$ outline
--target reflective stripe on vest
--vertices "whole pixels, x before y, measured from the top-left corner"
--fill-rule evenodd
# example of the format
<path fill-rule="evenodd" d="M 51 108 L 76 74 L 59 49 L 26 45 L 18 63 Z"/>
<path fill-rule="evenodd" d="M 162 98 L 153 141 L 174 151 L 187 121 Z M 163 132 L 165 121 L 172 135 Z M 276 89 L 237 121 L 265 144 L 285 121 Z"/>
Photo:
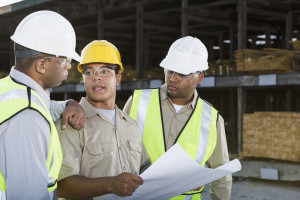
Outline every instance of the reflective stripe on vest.
<path fill-rule="evenodd" d="M 24 110 L 29 109 L 37 111 L 39 113 L 46 119 L 50 126 L 51 136 L 49 147 L 49 152 L 46 163 L 49 174 L 48 175 L 49 180 L 54 183 L 48 185 L 48 191 L 50 192 L 55 190 L 57 186 L 56 180 L 57 180 L 62 160 L 62 155 L 61 148 L 57 131 L 48 109 L 42 100 L 36 92 L 27 86 L 21 84 L 14 81 L 9 77 L 0 80 L 0 110 L 6 112 L 2 112 L 0 118 L 0 125 L 4 123 L 16 115 Z M 6 191 L 6 185 L 4 177 L 1 172 L 0 177 L 0 198 L 1 196 L 1 191 Z"/>
<path fill-rule="evenodd" d="M 218 113 L 212 106 L 198 97 L 198 99 L 195 108 L 187 122 L 179 134 L 177 139 L 175 142 L 179 143 L 186 152 L 197 162 L 203 167 L 213 152 L 216 144 L 216 125 Z M 161 113 L 160 99 L 159 95 L 160 93 L 160 89 L 147 89 L 145 90 L 135 90 L 133 96 L 130 114 L 131 117 L 136 120 L 141 130 L 145 147 L 150 157 L 151 163 L 154 163 L 166 150 L 163 123 L 163 117 Z M 191 195 L 181 195 L 171 199 L 181 199 L 190 198 L 192 199 Z M 197 194 L 192 196 L 203 196 L 196 193 L 202 192 L 203 188 L 201 191 L 195 192 L 189 192 L 185 194 Z"/>

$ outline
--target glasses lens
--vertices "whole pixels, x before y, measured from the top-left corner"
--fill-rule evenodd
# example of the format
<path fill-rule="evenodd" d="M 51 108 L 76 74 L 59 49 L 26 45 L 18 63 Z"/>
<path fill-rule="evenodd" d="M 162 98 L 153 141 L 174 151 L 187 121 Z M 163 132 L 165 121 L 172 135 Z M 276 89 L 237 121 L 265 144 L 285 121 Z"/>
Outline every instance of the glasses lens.
<path fill-rule="evenodd" d="M 169 70 L 167 70 L 166 73 L 168 78 L 170 79 L 174 78 L 175 74 L 178 81 L 185 81 L 190 79 L 191 78 L 190 74 L 188 75 L 186 75 L 179 73 Z"/>
<path fill-rule="evenodd" d="M 106 67 L 102 67 L 95 70 L 91 68 L 86 68 L 83 72 L 83 74 L 84 78 L 88 79 L 90 78 L 94 78 L 96 75 L 96 71 L 99 77 L 106 77 L 111 76 L 115 74 L 114 68 L 109 66 Z"/>

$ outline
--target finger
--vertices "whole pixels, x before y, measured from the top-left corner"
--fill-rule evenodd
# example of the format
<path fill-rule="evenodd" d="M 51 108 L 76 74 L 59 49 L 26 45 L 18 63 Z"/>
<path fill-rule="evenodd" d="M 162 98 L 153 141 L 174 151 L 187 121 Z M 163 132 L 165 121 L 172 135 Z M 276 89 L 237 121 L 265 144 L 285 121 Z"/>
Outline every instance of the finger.
<path fill-rule="evenodd" d="M 139 184 L 140 185 L 142 185 L 144 183 L 143 179 L 139 176 L 138 175 L 134 175 L 133 178 L 133 180 Z"/>
<path fill-rule="evenodd" d="M 201 188 L 204 186 L 201 186 L 195 189 L 194 190 L 194 191 L 198 191 L 202 189 Z"/>
<path fill-rule="evenodd" d="M 133 189 L 133 192 L 138 188 L 140 184 L 137 182 L 133 180 L 131 181 L 129 186 L 132 191 Z"/>
<path fill-rule="evenodd" d="M 69 114 L 66 112 L 63 113 L 62 122 L 62 129 L 65 129 L 67 127 L 69 119 Z"/>

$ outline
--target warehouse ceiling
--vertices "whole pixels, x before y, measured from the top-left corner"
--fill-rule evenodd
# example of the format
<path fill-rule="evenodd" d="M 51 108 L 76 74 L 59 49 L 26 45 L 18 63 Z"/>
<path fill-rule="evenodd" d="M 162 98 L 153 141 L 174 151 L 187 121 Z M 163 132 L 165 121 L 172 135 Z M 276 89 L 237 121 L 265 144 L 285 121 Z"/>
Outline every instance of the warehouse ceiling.
<path fill-rule="evenodd" d="M 13 56 L 13 45 L 9 38 L 13 33 L 17 25 L 24 17 L 32 12 L 40 10 L 52 10 L 61 14 L 71 22 L 75 29 L 77 37 L 77 52 L 79 53 L 86 44 L 96 39 L 105 39 L 116 45 L 120 50 L 124 64 L 134 66 L 138 63 L 139 67 L 146 68 L 157 66 L 166 53 L 172 42 L 183 35 L 190 35 L 195 36 L 202 40 L 209 50 L 210 60 L 232 58 L 233 51 L 238 49 L 238 34 L 242 4 L 246 3 L 246 33 L 246 47 L 255 48 L 273 47 L 278 48 L 290 48 L 286 43 L 286 38 L 300 38 L 300 18 L 298 14 L 300 10 L 300 1 L 294 0 L 203 0 L 93 0 L 86 1 L 81 0 L 27 0 L 7 7 L 0 8 L 0 71 L 9 70 L 12 64 Z M 138 55 L 136 49 L 143 52 L 141 60 L 137 59 Z"/>

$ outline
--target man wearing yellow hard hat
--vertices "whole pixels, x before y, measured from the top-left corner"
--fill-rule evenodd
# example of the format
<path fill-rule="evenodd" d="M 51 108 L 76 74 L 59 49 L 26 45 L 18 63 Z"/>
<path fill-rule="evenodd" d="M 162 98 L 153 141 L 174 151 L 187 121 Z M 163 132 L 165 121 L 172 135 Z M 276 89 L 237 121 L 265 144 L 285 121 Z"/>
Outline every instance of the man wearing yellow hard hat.
<path fill-rule="evenodd" d="M 81 56 L 82 60 L 77 69 L 82 73 L 86 92 L 86 96 L 81 99 L 80 103 L 84 110 L 87 116 L 87 123 L 83 130 L 78 131 L 68 127 L 64 130 L 59 130 L 60 139 L 63 153 L 63 162 L 58 180 L 58 196 L 68 198 L 76 198 L 85 199 L 112 193 L 122 196 L 130 196 L 140 184 L 144 184 L 142 178 L 138 176 L 142 160 L 142 154 L 144 151 L 141 139 L 141 135 L 137 123 L 131 118 L 117 107 L 115 103 L 116 95 L 116 87 L 120 84 L 123 67 L 118 49 L 112 44 L 104 40 L 97 40 L 88 44 L 82 51 Z"/>

